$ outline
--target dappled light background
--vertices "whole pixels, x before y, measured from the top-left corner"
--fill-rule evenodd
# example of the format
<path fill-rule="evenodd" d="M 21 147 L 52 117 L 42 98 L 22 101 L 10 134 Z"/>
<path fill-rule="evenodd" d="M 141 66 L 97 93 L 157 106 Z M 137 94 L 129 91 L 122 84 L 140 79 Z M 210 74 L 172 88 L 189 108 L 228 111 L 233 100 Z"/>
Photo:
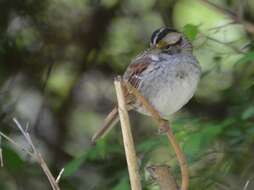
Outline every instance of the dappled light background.
<path fill-rule="evenodd" d="M 106 115 L 115 103 L 116 99 L 113 81 L 114 77 L 122 74 L 133 57 L 148 47 L 151 34 L 156 29 L 162 26 L 169 26 L 185 33 L 194 44 L 194 53 L 202 66 L 202 78 L 194 98 L 181 110 L 169 118 L 177 138 L 187 156 L 191 174 L 191 189 L 196 190 L 204 189 L 219 190 L 250 190 L 254 188 L 254 55 L 253 47 L 254 33 L 254 0 L 248 0 L 178 0 L 46 0 L 42 1 L 30 0 L 0 0 L 0 123 L 0 130 L 22 145 L 26 146 L 23 138 L 15 127 L 12 118 L 17 118 L 24 126 L 29 123 L 28 131 L 55 176 L 65 166 L 65 171 L 60 182 L 61 190 L 130 190 L 128 175 L 119 125 L 95 146 L 91 146 L 90 141 L 92 135 L 100 127 Z M 152 119 L 136 113 L 130 113 L 133 133 L 138 155 L 143 189 L 152 190 L 159 189 L 145 171 L 146 166 L 153 164 L 169 164 L 176 175 L 180 177 L 180 171 L 173 151 L 169 146 L 165 137 L 158 135 L 156 126 Z M 0 169 L 0 190 L 28 190 L 32 189 L 43 190 L 51 188 L 39 165 L 28 156 L 2 139 L 1 146 L 3 150 L 4 167 Z"/>

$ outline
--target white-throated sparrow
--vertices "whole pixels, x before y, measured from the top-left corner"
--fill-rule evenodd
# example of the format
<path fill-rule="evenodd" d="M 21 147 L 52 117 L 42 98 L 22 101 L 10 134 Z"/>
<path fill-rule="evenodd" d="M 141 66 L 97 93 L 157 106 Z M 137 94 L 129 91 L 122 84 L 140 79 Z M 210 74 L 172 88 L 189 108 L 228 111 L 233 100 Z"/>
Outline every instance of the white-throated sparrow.
<path fill-rule="evenodd" d="M 123 80 L 128 82 L 137 89 L 160 114 L 162 118 L 166 118 L 177 111 L 189 101 L 193 95 L 197 87 L 201 72 L 201 69 L 197 60 L 192 53 L 192 45 L 183 34 L 173 29 L 163 27 L 153 32 L 150 43 L 150 48 L 137 56 L 134 59 L 129 65 L 123 76 Z M 105 120 L 102 128 L 93 136 L 92 141 L 94 142 L 114 125 L 118 120 L 118 111 L 116 106 L 109 114 Z M 127 92 L 125 95 L 127 104 L 129 110 L 135 110 L 143 114 L 150 115 L 138 100 L 131 94 Z"/>

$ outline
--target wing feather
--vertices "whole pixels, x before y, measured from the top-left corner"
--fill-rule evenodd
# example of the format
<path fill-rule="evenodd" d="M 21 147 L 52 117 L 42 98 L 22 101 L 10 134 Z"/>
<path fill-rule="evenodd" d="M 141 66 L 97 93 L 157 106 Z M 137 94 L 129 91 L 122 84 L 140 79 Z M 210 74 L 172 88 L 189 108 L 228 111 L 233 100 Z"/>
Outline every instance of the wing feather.
<path fill-rule="evenodd" d="M 149 57 L 150 56 L 144 55 L 137 58 L 133 61 L 131 63 L 124 74 L 124 80 L 129 82 L 132 86 L 138 89 L 139 89 L 140 84 L 142 79 L 142 73 L 146 71 L 151 63 L 152 61 L 153 60 Z M 126 90 L 125 93 L 125 94 L 127 101 L 128 104 L 131 104 L 135 102 L 135 97 Z"/>

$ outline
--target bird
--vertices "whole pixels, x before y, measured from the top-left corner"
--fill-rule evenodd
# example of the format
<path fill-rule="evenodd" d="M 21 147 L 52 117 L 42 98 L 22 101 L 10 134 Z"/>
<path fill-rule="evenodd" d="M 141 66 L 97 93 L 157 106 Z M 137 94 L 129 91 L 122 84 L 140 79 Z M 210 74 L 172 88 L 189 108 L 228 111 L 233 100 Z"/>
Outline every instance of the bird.
<path fill-rule="evenodd" d="M 123 81 L 127 82 L 137 89 L 142 96 L 157 110 L 162 118 L 166 120 L 170 116 L 182 108 L 193 96 L 197 88 L 200 79 L 201 71 L 201 67 L 193 52 L 193 46 L 186 36 L 182 33 L 175 29 L 167 27 L 161 27 L 153 32 L 150 39 L 150 47 L 138 55 L 131 61 L 123 75 Z M 117 106 L 115 106 L 105 119 L 103 125 L 93 136 L 91 140 L 93 144 L 101 137 L 105 135 L 119 121 L 118 110 Z M 128 111 L 133 110 L 145 115 L 151 116 L 149 112 L 142 105 L 134 95 L 127 91 L 124 94 Z"/>

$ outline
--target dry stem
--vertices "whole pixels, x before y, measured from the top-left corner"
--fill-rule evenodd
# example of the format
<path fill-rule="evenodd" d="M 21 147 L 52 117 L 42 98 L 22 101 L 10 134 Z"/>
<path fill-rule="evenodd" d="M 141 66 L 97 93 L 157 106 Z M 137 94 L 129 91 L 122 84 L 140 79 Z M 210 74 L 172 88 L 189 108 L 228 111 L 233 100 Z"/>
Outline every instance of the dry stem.
<path fill-rule="evenodd" d="M 122 87 L 121 80 L 119 78 L 114 81 L 117 96 L 118 104 L 118 108 L 121 125 L 122 132 L 124 145 L 126 156 L 129 174 L 131 187 L 132 190 L 142 190 L 140 179 L 139 170 L 138 168 L 136 155 L 134 145 L 133 139 L 131 131 L 129 118 L 127 109 L 126 108 L 125 100 Z"/>
<path fill-rule="evenodd" d="M 60 177 L 63 171 L 63 168 L 59 174 L 57 180 L 56 180 L 50 171 L 46 163 L 41 154 L 37 150 L 33 143 L 29 133 L 28 134 L 27 130 L 24 130 L 20 123 L 14 118 L 13 120 L 16 125 L 16 126 L 20 131 L 26 140 L 29 145 L 31 146 L 32 150 L 33 151 L 28 150 L 28 149 L 23 147 L 17 143 L 12 139 L 8 136 L 1 132 L 0 131 L 0 136 L 1 136 L 18 148 L 25 152 L 34 158 L 41 167 L 43 171 L 48 179 L 53 190 L 60 190 L 58 183 L 60 179 Z"/>
<path fill-rule="evenodd" d="M 145 99 L 143 95 L 139 94 L 141 93 L 129 83 L 125 83 L 126 86 L 130 93 L 132 93 L 142 104 L 150 113 L 154 120 L 158 123 L 160 127 L 160 131 L 166 133 L 169 140 L 176 154 L 178 161 L 180 165 L 182 180 L 181 186 L 181 190 L 188 190 L 189 184 L 189 176 L 188 167 L 187 163 L 186 158 L 179 145 L 177 142 L 175 137 L 172 131 L 167 122 L 163 119 L 161 117 L 158 111 Z"/>
<path fill-rule="evenodd" d="M 4 165 L 3 158 L 1 145 L 2 137 L 0 135 L 0 166 L 3 167 Z"/>
<path fill-rule="evenodd" d="M 250 180 L 247 180 L 247 181 L 244 186 L 243 190 L 247 190 L 248 186 L 249 186 Z"/>
<path fill-rule="evenodd" d="M 155 165 L 147 167 L 147 171 L 149 172 L 152 178 L 153 179 L 159 184 L 160 188 L 160 190 L 177 190 L 178 188 L 176 181 L 172 174 L 171 175 L 170 167 L 166 165 Z"/>

